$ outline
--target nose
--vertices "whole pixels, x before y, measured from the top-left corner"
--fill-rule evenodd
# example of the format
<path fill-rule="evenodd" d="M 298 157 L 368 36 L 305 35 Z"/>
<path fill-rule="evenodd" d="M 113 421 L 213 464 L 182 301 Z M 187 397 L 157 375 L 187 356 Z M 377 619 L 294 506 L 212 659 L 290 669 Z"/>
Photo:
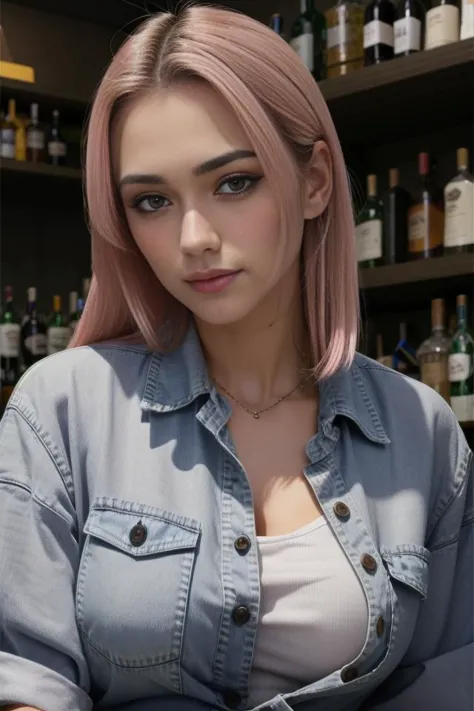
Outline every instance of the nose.
<path fill-rule="evenodd" d="M 198 256 L 206 251 L 218 251 L 221 245 L 221 241 L 216 231 L 206 218 L 196 210 L 188 210 L 184 215 L 181 228 L 181 238 L 180 243 L 182 252 L 189 255 Z"/>

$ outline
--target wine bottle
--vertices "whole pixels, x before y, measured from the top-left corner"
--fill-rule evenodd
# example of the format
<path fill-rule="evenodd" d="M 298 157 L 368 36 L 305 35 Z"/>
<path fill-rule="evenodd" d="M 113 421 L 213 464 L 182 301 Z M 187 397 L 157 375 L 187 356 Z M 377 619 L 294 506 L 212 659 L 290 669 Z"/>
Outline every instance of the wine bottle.
<path fill-rule="evenodd" d="M 15 157 L 16 133 L 16 100 L 10 99 L 8 103 L 8 112 L 2 123 L 1 130 L 2 134 L 1 147 L 1 158 L 14 159 Z"/>
<path fill-rule="evenodd" d="M 52 116 L 52 124 L 49 131 L 47 142 L 48 163 L 59 166 L 64 164 L 66 159 L 67 147 L 62 135 L 59 117 L 59 111 L 54 109 Z"/>
<path fill-rule="evenodd" d="M 394 58 L 394 24 L 396 17 L 395 8 L 391 0 L 372 0 L 367 6 L 365 10 L 364 23 L 364 62 L 365 66 L 376 64 Z"/>
<path fill-rule="evenodd" d="M 324 58 L 326 42 L 326 21 L 324 15 L 317 10 L 314 5 L 314 0 L 300 0 L 300 14 L 292 26 L 290 46 L 296 51 L 316 80 L 320 80 L 324 79 L 326 75 Z"/>
<path fill-rule="evenodd" d="M 474 420 L 474 339 L 468 327 L 467 320 L 467 296 L 459 294 L 456 301 L 457 321 L 457 329 L 453 337 L 448 363 L 448 367 L 450 386 L 451 406 L 459 422 L 470 425 Z"/>
<path fill-rule="evenodd" d="M 451 349 L 451 339 L 445 327 L 445 303 L 443 299 L 436 299 L 432 301 L 432 335 L 421 344 L 417 352 L 417 356 L 421 367 L 421 378 L 423 382 L 431 387 L 437 392 L 450 404 L 450 386 L 448 372 L 448 359 Z"/>
<path fill-rule="evenodd" d="M 377 334 L 376 341 L 376 360 L 383 365 L 390 368 L 393 368 L 393 356 L 385 355 L 384 353 L 383 338 L 382 334 Z"/>
<path fill-rule="evenodd" d="M 27 152 L 28 160 L 35 163 L 44 161 L 45 157 L 45 132 L 39 121 L 39 108 L 37 103 L 32 103 L 30 109 L 30 122 L 27 131 Z"/>
<path fill-rule="evenodd" d="M 61 311 L 61 298 L 58 294 L 53 297 L 53 310 L 48 322 L 47 335 L 47 349 L 48 355 L 59 352 L 67 348 L 67 346 L 71 337 L 71 332 Z"/>
<path fill-rule="evenodd" d="M 43 320 L 37 313 L 36 300 L 37 293 L 35 287 L 28 288 L 28 298 L 25 316 L 22 323 L 20 340 L 23 365 L 25 369 L 29 367 L 42 358 L 47 355 L 47 350 L 46 327 Z"/>
<path fill-rule="evenodd" d="M 395 168 L 389 170 L 389 188 L 383 198 L 383 233 L 384 237 L 383 246 L 383 250 L 384 264 L 393 264 L 407 261 L 408 230 L 408 211 L 411 201 L 410 194 L 403 188 L 399 185 L 399 170 Z"/>
<path fill-rule="evenodd" d="M 349 0 L 338 0 L 337 4 L 326 11 L 325 15 L 327 24 L 327 51 L 326 62 L 328 78 L 343 76 L 355 70 L 362 68 L 364 64 L 363 31 L 364 25 L 364 6 L 360 2 Z"/>
<path fill-rule="evenodd" d="M 408 338 L 407 327 L 406 322 L 401 322 L 399 325 L 399 340 L 396 346 L 393 361 L 393 368 L 400 372 L 415 379 L 419 379 L 420 375 L 420 371 L 415 348 L 411 344 Z"/>
<path fill-rule="evenodd" d="M 411 259 L 428 258 L 441 255 L 443 249 L 444 219 L 442 199 L 438 189 L 433 184 L 430 172 L 430 161 L 428 153 L 423 152 L 418 155 L 418 169 L 420 182 L 418 191 L 408 212 L 408 251 Z"/>
<path fill-rule="evenodd" d="M 468 148 L 459 148 L 457 152 L 457 165 L 459 172 L 446 186 L 444 191 L 445 205 L 444 252 L 447 254 L 459 252 L 469 252 L 474 251 L 474 177 L 468 172 Z"/>
<path fill-rule="evenodd" d="M 426 14 L 425 39 L 425 48 L 426 50 L 454 42 L 458 41 L 460 37 L 460 15 L 456 0 L 436 0 L 435 6 L 428 10 Z"/>
<path fill-rule="evenodd" d="M 365 268 L 379 266 L 382 262 L 383 232 L 383 210 L 382 205 L 377 195 L 377 176 L 372 174 L 367 177 L 367 199 L 358 217 L 356 229 L 356 241 L 357 259 L 360 267 Z"/>
<path fill-rule="evenodd" d="M 0 403 L 5 406 L 17 382 L 19 375 L 20 337 L 20 321 L 16 312 L 13 301 L 13 291 L 11 286 L 5 286 L 5 301 L 3 311 L 0 317 L 0 378 L 1 392 Z"/>
<path fill-rule="evenodd" d="M 462 14 L 460 35 L 460 39 L 462 40 L 474 37 L 474 2 L 471 0 L 462 0 Z"/>
<path fill-rule="evenodd" d="M 283 16 L 279 13 L 275 13 L 271 15 L 270 23 L 270 27 L 274 32 L 278 34 L 283 38 L 285 38 L 284 31 L 284 21 Z"/>
<path fill-rule="evenodd" d="M 394 24 L 394 52 L 395 56 L 402 56 L 411 54 L 421 50 L 426 12 L 421 0 L 399 0 L 397 11 L 397 18 Z"/>

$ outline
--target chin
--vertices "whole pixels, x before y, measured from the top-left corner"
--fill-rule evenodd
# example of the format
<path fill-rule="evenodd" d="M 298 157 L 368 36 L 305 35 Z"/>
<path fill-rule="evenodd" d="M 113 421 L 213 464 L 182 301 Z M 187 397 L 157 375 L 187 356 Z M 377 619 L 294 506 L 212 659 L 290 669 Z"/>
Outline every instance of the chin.
<path fill-rule="evenodd" d="M 220 303 L 216 303 L 201 304 L 198 306 L 195 304 L 189 304 L 188 307 L 193 314 L 195 318 L 207 324 L 215 326 L 226 326 L 235 324 L 244 320 L 253 310 L 254 306 L 246 305 L 239 303 L 230 304 Z"/>

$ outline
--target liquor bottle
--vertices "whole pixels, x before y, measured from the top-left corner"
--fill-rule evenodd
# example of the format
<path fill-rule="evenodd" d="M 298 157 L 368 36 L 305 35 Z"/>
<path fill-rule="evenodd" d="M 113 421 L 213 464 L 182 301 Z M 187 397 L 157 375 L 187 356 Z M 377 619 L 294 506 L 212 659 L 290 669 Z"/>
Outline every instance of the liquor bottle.
<path fill-rule="evenodd" d="M 20 337 L 20 322 L 13 303 L 13 291 L 11 286 L 5 286 L 5 302 L 3 311 L 0 317 L 0 380 L 1 390 L 0 403 L 5 406 L 19 377 Z"/>
<path fill-rule="evenodd" d="M 393 365 L 394 369 L 406 375 L 419 380 L 420 374 L 420 370 L 418 361 L 416 351 L 409 341 L 407 333 L 407 326 L 405 322 L 399 324 L 399 340 L 396 346 L 393 358 Z"/>
<path fill-rule="evenodd" d="M 462 0 L 462 14 L 460 36 L 461 40 L 474 37 L 474 3 L 470 0 Z"/>
<path fill-rule="evenodd" d="M 324 15 L 317 10 L 314 6 L 314 0 L 300 0 L 300 14 L 292 26 L 290 46 L 294 49 L 311 72 L 317 81 L 325 78 L 325 72 L 324 57 L 326 41 L 326 21 Z"/>
<path fill-rule="evenodd" d="M 22 116 L 16 116 L 15 123 L 16 123 L 15 142 L 15 160 L 22 162 L 27 160 L 27 136 L 26 132 L 28 119 Z"/>
<path fill-rule="evenodd" d="M 364 49 L 363 45 L 364 21 L 364 7 L 360 2 L 348 0 L 338 0 L 337 4 L 325 12 L 327 27 L 327 48 L 326 55 L 327 77 L 331 78 L 345 75 L 364 66 Z"/>
<path fill-rule="evenodd" d="M 429 258 L 440 255 L 443 251 L 444 219 L 442 200 L 442 195 L 433 184 L 430 173 L 430 164 L 429 155 L 424 152 L 418 155 L 418 169 L 420 180 L 419 190 L 408 211 L 408 251 L 411 259 Z"/>
<path fill-rule="evenodd" d="M 417 355 L 421 368 L 421 378 L 423 382 L 431 387 L 437 392 L 450 404 L 450 386 L 448 372 L 448 360 L 451 349 L 451 339 L 445 327 L 445 303 L 443 299 L 436 299 L 432 301 L 431 317 L 432 321 L 432 331 L 431 336 L 422 343 L 417 351 Z"/>
<path fill-rule="evenodd" d="M 1 130 L 2 134 L 1 149 L 1 158 L 15 159 L 16 131 L 16 100 L 10 99 L 8 103 L 8 112 L 2 123 Z"/>
<path fill-rule="evenodd" d="M 367 200 L 358 217 L 356 229 L 356 241 L 357 259 L 360 268 L 373 267 L 382 264 L 383 228 L 383 207 L 377 195 L 377 179 L 376 175 L 369 175 L 367 178 Z"/>
<path fill-rule="evenodd" d="M 383 339 L 382 334 L 377 334 L 376 345 L 377 343 L 376 350 L 376 360 L 380 363 L 386 366 L 386 367 L 393 368 L 393 356 L 385 355 L 384 354 Z"/>
<path fill-rule="evenodd" d="M 69 293 L 69 328 L 72 335 L 79 321 L 80 315 L 78 311 L 78 292 L 74 291 Z"/>
<path fill-rule="evenodd" d="M 55 165 L 64 165 L 67 151 L 67 147 L 65 142 L 62 137 L 59 118 L 59 111 L 54 109 L 53 114 L 52 124 L 49 131 L 47 141 L 47 147 L 48 163 Z"/>
<path fill-rule="evenodd" d="M 397 18 L 394 24 L 394 50 L 395 56 L 402 56 L 411 54 L 421 50 L 423 37 L 426 11 L 424 6 L 420 0 L 399 0 L 397 11 Z"/>
<path fill-rule="evenodd" d="M 453 337 L 448 363 L 448 367 L 450 386 L 451 406 L 459 422 L 465 424 L 474 422 L 474 338 L 468 328 L 467 319 L 467 296 L 459 294 L 456 301 L 457 311 L 457 329 Z"/>
<path fill-rule="evenodd" d="M 468 170 L 468 161 L 469 157 L 467 148 L 458 148 L 457 153 L 457 163 L 458 173 L 446 186 L 444 191 L 445 205 L 444 253 L 469 252 L 474 251 L 474 177 Z"/>
<path fill-rule="evenodd" d="M 36 163 L 45 161 L 45 133 L 44 129 L 39 122 L 39 108 L 37 103 L 32 103 L 30 109 L 30 115 L 31 117 L 29 125 L 27 129 L 27 152 L 28 160 Z"/>
<path fill-rule="evenodd" d="M 383 198 L 384 217 L 383 222 L 383 233 L 384 237 L 383 246 L 383 250 L 384 264 L 393 264 L 407 261 L 408 227 L 408 211 L 411 201 L 411 196 L 405 189 L 400 186 L 399 170 L 395 168 L 389 170 L 389 188 Z"/>
<path fill-rule="evenodd" d="M 372 0 L 366 7 L 364 21 L 364 65 L 368 66 L 392 59 L 394 56 L 394 24 L 396 17 L 395 5 L 389 0 Z"/>
<path fill-rule="evenodd" d="M 21 350 L 24 370 L 28 368 L 47 354 L 47 350 L 46 327 L 43 320 L 37 313 L 36 300 L 37 295 L 35 287 L 30 287 L 27 292 L 28 296 L 27 306 L 25 316 L 22 323 L 20 340 L 21 342 Z"/>
<path fill-rule="evenodd" d="M 426 50 L 454 42 L 458 41 L 460 37 L 460 13 L 457 4 L 457 0 L 436 0 L 435 5 L 427 11 L 426 15 L 425 38 L 425 48 Z"/>
<path fill-rule="evenodd" d="M 47 349 L 48 355 L 59 352 L 67 348 L 67 346 L 71 337 L 71 331 L 61 311 L 61 298 L 58 294 L 53 297 L 53 311 L 49 319 L 47 331 Z"/>
<path fill-rule="evenodd" d="M 274 32 L 278 34 L 285 40 L 284 29 L 284 21 L 283 16 L 279 13 L 274 13 L 271 17 L 269 26 Z"/>

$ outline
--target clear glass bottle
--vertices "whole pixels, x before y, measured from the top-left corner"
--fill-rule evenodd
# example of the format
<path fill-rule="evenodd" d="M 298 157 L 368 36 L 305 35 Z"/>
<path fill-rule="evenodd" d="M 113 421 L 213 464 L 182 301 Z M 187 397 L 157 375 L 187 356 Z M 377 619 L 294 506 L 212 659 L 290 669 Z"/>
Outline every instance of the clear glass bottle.
<path fill-rule="evenodd" d="M 360 2 L 348 0 L 338 0 L 337 4 L 325 12 L 327 27 L 327 47 L 326 56 L 327 78 L 331 78 L 345 75 L 364 66 L 363 30 L 364 32 L 364 6 Z"/>
<path fill-rule="evenodd" d="M 451 349 L 452 340 L 446 329 L 445 322 L 445 299 L 434 299 L 432 303 L 431 313 L 432 333 L 420 346 L 417 352 L 417 356 L 421 369 L 421 381 L 430 386 L 443 397 L 450 404 L 450 385 L 448 371 L 448 360 Z"/>
<path fill-rule="evenodd" d="M 383 206 L 377 195 L 377 176 L 372 174 L 367 176 L 367 199 L 357 219 L 356 234 L 356 240 L 357 260 L 361 268 L 374 267 L 382 264 L 383 236 Z"/>
<path fill-rule="evenodd" d="M 27 129 L 27 152 L 28 160 L 36 163 L 45 161 L 45 131 L 43 127 L 39 122 L 39 107 L 37 103 L 32 103 L 30 109 L 30 122 Z"/>
<path fill-rule="evenodd" d="M 474 420 L 474 338 L 468 327 L 467 316 L 467 295 L 458 295 L 456 300 L 457 322 L 457 328 L 452 340 L 452 344 L 448 362 L 448 367 L 450 386 L 451 406 L 459 422 L 463 424 L 472 424 Z"/>
<path fill-rule="evenodd" d="M 457 153 L 457 163 L 458 173 L 446 186 L 444 191 L 445 211 L 444 240 L 444 252 L 447 254 L 461 252 L 470 252 L 474 250 L 474 177 L 468 170 L 469 157 L 467 148 L 458 148 Z"/>

